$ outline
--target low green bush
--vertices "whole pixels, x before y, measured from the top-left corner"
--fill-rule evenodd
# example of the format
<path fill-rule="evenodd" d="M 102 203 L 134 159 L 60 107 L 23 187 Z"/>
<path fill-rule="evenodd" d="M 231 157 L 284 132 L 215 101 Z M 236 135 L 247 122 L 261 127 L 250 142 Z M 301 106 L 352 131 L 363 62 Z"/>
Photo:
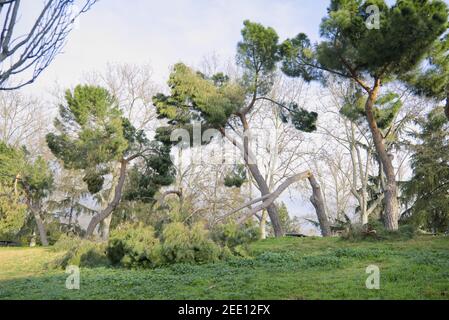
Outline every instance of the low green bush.
<path fill-rule="evenodd" d="M 134 267 L 153 268 L 163 265 L 168 265 L 180 263 L 187 264 L 204 264 L 218 261 L 223 256 L 221 248 L 210 239 L 207 231 L 202 224 L 196 224 L 190 228 L 182 223 L 171 223 L 164 226 L 160 240 L 156 237 L 154 229 L 150 226 L 127 224 L 122 225 L 112 232 L 108 243 L 107 254 L 111 262 L 115 265 L 119 265 L 130 268 Z"/>
<path fill-rule="evenodd" d="M 64 234 L 58 240 L 54 245 L 50 247 L 51 250 L 55 252 L 67 251 L 72 250 L 78 246 L 82 240 L 81 238 Z"/>
<path fill-rule="evenodd" d="M 53 251 L 60 252 L 65 252 L 48 265 L 49 267 L 56 268 L 66 268 L 67 266 L 74 265 L 81 267 L 90 267 L 88 268 L 107 266 L 109 261 L 106 255 L 106 243 L 99 243 L 74 237 L 63 235 L 55 244 L 52 248 Z"/>
<path fill-rule="evenodd" d="M 110 237 L 107 247 L 107 255 L 112 264 L 117 265 L 121 265 L 125 267 L 158 267 L 161 263 L 161 248 L 159 240 L 154 234 L 154 230 L 151 226 L 147 226 L 131 224 L 124 224 L 112 231 Z"/>
<path fill-rule="evenodd" d="M 210 240 L 207 231 L 202 224 L 196 224 L 190 228 L 181 223 L 172 223 L 165 226 L 162 233 L 162 256 L 166 264 L 181 263 L 194 263 L 201 264 L 219 261 L 221 251 L 220 247 Z"/>
<path fill-rule="evenodd" d="M 229 223 L 227 224 L 223 224 L 215 227 L 212 233 L 212 239 L 224 248 L 228 248 L 232 253 L 241 256 L 248 256 L 248 245 L 260 239 L 260 231 L 258 227 L 254 225 L 239 225 L 235 223 Z"/>

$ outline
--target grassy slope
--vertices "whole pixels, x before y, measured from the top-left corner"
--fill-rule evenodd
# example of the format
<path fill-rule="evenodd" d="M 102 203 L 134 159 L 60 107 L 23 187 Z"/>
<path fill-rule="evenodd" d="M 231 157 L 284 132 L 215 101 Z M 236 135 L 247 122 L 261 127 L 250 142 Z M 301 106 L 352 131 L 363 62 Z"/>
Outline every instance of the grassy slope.
<path fill-rule="evenodd" d="M 131 270 L 102 268 L 81 270 L 81 291 L 70 291 L 65 288 L 66 274 L 62 271 L 46 271 L 44 265 L 56 255 L 44 249 L 0 249 L 0 299 L 449 299 L 449 238 L 424 237 L 406 242 L 373 242 L 351 243 L 336 239 L 321 239 L 317 238 L 297 239 L 291 238 L 265 240 L 252 245 L 256 259 L 245 259 L 200 266 L 179 265 L 155 270 Z M 366 267 L 372 264 L 379 265 L 381 272 L 381 290 L 369 290 L 365 289 Z"/>

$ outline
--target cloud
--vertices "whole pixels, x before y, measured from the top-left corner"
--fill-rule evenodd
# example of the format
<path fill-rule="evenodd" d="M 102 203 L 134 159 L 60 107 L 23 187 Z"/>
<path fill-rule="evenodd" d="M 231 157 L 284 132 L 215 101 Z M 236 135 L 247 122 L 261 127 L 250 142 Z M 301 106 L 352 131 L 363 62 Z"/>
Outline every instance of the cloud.
<path fill-rule="evenodd" d="M 234 58 L 236 44 L 239 40 L 243 20 L 248 19 L 274 27 L 282 38 L 294 36 L 297 32 L 306 32 L 316 36 L 320 19 L 325 12 L 326 2 L 317 5 L 317 1 L 308 0 L 300 1 L 284 0 L 280 1 L 262 0 L 178 0 L 160 1 L 134 0 L 125 4 L 120 0 L 102 0 L 97 3 L 91 11 L 81 17 L 78 27 L 70 36 L 64 51 L 30 89 L 40 91 L 57 81 L 64 86 L 72 86 L 81 80 L 84 72 L 101 69 L 109 62 L 146 63 L 150 62 L 154 68 L 156 81 L 164 83 L 168 75 L 170 66 L 179 61 L 197 65 L 205 55 L 215 52 L 222 58 Z"/>

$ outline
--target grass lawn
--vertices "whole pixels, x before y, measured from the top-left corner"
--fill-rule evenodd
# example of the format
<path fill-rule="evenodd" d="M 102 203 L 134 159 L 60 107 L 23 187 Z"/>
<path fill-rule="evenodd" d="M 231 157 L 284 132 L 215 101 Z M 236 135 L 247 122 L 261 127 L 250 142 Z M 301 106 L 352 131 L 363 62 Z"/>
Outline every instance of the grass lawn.
<path fill-rule="evenodd" d="M 45 265 L 58 254 L 47 249 L 37 248 L 0 248 L 0 299 L 223 299 L 449 299 L 449 237 L 421 237 L 416 239 L 403 242 L 363 242 L 353 243 L 334 238 L 329 239 L 313 238 L 299 239 L 295 238 L 273 239 L 258 242 L 252 245 L 254 259 L 240 259 L 201 266 L 179 265 L 153 270 L 132 270 L 108 268 L 81 269 L 81 288 L 77 291 L 65 289 L 66 274 L 61 270 L 47 270 Z M 370 264 L 379 266 L 381 274 L 381 290 L 367 290 L 364 284 L 368 276 L 365 271 Z"/>

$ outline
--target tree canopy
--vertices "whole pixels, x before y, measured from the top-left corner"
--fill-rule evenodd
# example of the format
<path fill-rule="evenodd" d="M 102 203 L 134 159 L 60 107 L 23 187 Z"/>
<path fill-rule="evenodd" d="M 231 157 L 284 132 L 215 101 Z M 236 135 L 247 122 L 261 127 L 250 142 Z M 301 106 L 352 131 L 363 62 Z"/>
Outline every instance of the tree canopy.
<path fill-rule="evenodd" d="M 55 127 L 59 133 L 51 133 L 47 135 L 47 143 L 54 155 L 63 162 L 64 167 L 68 169 L 82 170 L 84 174 L 84 181 L 93 195 L 102 190 L 107 176 L 118 176 L 118 181 L 114 193 L 114 198 L 104 210 L 93 218 L 87 233 L 91 236 L 96 226 L 111 214 L 121 201 L 123 189 L 128 172 L 127 167 L 132 160 L 140 159 L 141 163 L 136 163 L 131 173 L 133 180 L 126 194 L 127 199 L 137 197 L 143 201 L 153 201 L 153 196 L 161 186 L 171 184 L 173 172 L 170 156 L 170 146 L 157 141 L 150 141 L 143 130 L 136 130 L 129 120 L 123 116 L 116 99 L 106 89 L 97 86 L 79 85 L 72 92 L 68 90 L 65 96 L 66 103 L 60 105 L 59 117 L 55 119 Z M 117 166 L 120 166 L 120 173 L 117 172 Z"/>
<path fill-rule="evenodd" d="M 448 133 L 448 125 L 442 108 L 436 108 L 423 119 L 417 120 L 421 128 L 420 132 L 413 135 L 419 142 L 411 144 L 411 149 L 413 153 L 411 159 L 411 166 L 413 170 L 413 176 L 404 186 L 405 192 L 411 203 L 411 218 L 415 223 L 431 230 L 436 233 L 448 231 L 449 223 L 449 155 L 447 151 L 449 146 Z"/>

